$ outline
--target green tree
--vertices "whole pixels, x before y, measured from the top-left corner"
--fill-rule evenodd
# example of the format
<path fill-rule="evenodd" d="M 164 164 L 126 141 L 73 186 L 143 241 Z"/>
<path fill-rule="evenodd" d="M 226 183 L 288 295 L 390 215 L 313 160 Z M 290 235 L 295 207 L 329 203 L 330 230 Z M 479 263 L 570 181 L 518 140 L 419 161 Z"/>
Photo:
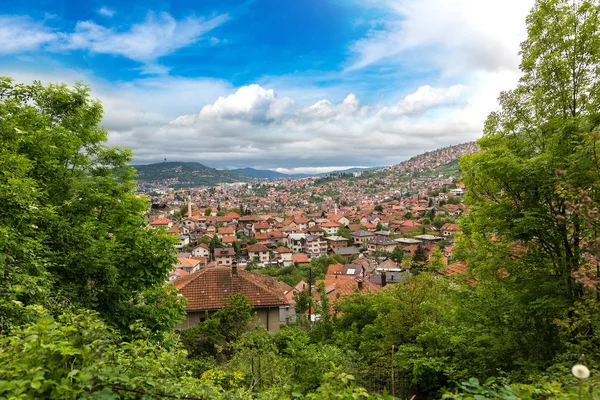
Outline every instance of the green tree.
<path fill-rule="evenodd" d="M 417 249 L 416 249 L 412 258 L 412 263 L 411 268 L 416 272 L 417 272 L 423 269 L 428 260 L 428 257 L 427 252 L 424 246 L 420 243 L 418 244 L 417 245 Z"/>
<path fill-rule="evenodd" d="M 568 211 L 567 200 L 556 187 L 588 188 L 594 186 L 599 177 L 588 173 L 592 168 L 592 159 L 587 151 L 586 133 L 597 129 L 600 122 L 600 83 L 597 78 L 600 55 L 600 21 L 597 1 L 582 1 L 575 4 L 565 0 L 539 0 L 527 19 L 528 37 L 522 44 L 522 76 L 516 89 L 500 94 L 501 111 L 490 114 L 485 124 L 484 137 L 478 141 L 481 152 L 464 158 L 461 163 L 469 193 L 469 201 L 477 207 L 471 218 L 473 231 L 499 235 L 510 241 L 518 241 L 524 244 L 532 261 L 544 269 L 539 279 L 561 280 L 559 296 L 572 301 L 581 294 L 581 288 L 572 275 L 582 264 L 581 250 L 582 230 L 580 216 Z"/>
<path fill-rule="evenodd" d="M 391 252 L 390 257 L 391 259 L 397 263 L 401 263 L 404 256 L 404 252 L 402 248 L 399 246 L 398 246 Z"/>
<path fill-rule="evenodd" d="M 498 335 L 504 336 L 503 344 L 492 340 L 483 346 L 497 361 L 487 360 L 480 363 L 496 369 L 503 358 L 514 357 L 536 368 L 548 367 L 561 348 L 556 321 L 564 319 L 567 311 L 584 293 L 581 279 L 577 278 L 578 271 L 587 264 L 585 242 L 595 240 L 598 234 L 586 229 L 580 208 L 584 204 L 592 209 L 598 205 L 600 187 L 595 158 L 596 151 L 594 135 L 588 132 L 597 131 L 600 124 L 600 82 L 597 77 L 600 63 L 600 4 L 596 1 L 538 0 L 527 20 L 528 37 L 522 44 L 521 78 L 515 90 L 502 93 L 499 98 L 501 110 L 490 114 L 485 124 L 483 138 L 478 141 L 481 152 L 463 158 L 460 163 L 467 189 L 467 200 L 474 209 L 461 223 L 465 236 L 460 247 L 470 267 L 478 274 L 477 295 L 485 291 L 489 301 L 480 304 L 482 309 L 470 312 L 490 319 L 482 324 L 487 337 Z M 586 196 L 578 202 L 572 194 L 585 192 Z M 514 365 L 501 364 L 502 370 L 516 369 Z M 501 308 L 495 303 L 490 300 L 499 297 Z"/>
<path fill-rule="evenodd" d="M 4 203 L 0 213 L 0 247 L 3 278 L 0 284 L 0 318 L 5 328 L 22 319 L 27 305 L 44 303 L 62 313 L 64 306 L 97 310 L 107 321 L 124 329 L 135 319 L 147 320 L 140 309 L 154 303 L 156 314 L 161 312 L 161 305 L 174 300 L 164 282 L 173 262 L 173 239 L 159 230 L 146 229 L 143 216 L 148 204 L 146 199 L 135 194 L 135 170 L 127 164 L 133 159 L 130 150 L 106 146 L 107 132 L 100 124 L 103 115 L 100 103 L 89 98 L 89 88 L 79 84 L 69 89 L 66 85 L 16 84 L 7 78 L 0 78 L 0 166 L 0 199 Z M 179 303 L 179 313 L 168 312 L 173 318 L 157 327 L 172 328 L 183 315 L 183 306 Z M 145 321 L 152 325 L 162 316 Z"/>

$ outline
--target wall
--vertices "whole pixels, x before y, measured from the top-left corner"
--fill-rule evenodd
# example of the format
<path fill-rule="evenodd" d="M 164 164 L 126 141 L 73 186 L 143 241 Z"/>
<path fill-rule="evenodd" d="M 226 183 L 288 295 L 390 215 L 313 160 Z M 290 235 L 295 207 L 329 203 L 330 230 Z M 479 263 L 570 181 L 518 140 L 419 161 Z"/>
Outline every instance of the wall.
<path fill-rule="evenodd" d="M 256 315 L 266 329 L 271 332 L 278 332 L 280 327 L 280 309 L 278 305 L 270 308 L 259 308 L 254 310 L 254 315 Z M 186 329 L 197 325 L 200 321 L 213 314 L 215 311 L 207 311 L 187 312 L 187 318 L 178 325 L 177 325 L 176 329 Z"/>

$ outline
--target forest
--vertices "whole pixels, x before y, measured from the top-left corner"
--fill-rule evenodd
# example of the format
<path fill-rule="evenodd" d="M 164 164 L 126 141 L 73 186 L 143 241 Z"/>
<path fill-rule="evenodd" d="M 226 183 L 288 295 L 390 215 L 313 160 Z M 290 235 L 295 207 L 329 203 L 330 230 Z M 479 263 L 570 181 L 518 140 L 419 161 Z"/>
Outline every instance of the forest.
<path fill-rule="evenodd" d="M 273 334 L 258 325 L 244 296 L 232 295 L 226 306 L 193 328 L 175 332 L 174 327 L 185 317 L 185 304 L 173 286 L 163 283 L 173 263 L 173 239 L 163 232 L 147 228 L 143 218 L 148 202 L 137 194 L 131 150 L 108 146 L 101 103 L 91 97 L 88 86 L 14 82 L 10 77 L 0 78 L 0 381 L 0 399 L 344 399 L 377 398 L 428 399 L 598 399 L 600 371 L 600 225 L 597 211 L 600 200 L 600 1 L 538 0 L 526 21 L 528 36 L 521 46 L 521 78 L 515 89 L 499 94 L 500 110 L 490 113 L 477 144 L 482 151 L 464 156 L 459 162 L 471 212 L 462 217 L 456 257 L 468 266 L 466 276 L 441 277 L 424 269 L 404 283 L 389 285 L 377 293 L 349 295 L 333 306 L 325 299 L 312 304 L 322 317 L 312 324 L 300 313 L 296 324 Z"/>

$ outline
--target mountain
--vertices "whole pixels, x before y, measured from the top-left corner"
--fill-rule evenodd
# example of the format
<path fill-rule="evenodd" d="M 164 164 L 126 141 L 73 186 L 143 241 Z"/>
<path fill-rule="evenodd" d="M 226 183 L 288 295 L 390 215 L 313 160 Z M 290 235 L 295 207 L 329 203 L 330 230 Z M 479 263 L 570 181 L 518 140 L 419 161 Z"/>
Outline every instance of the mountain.
<path fill-rule="evenodd" d="M 209 186 L 214 186 L 223 183 L 245 182 L 252 181 L 253 177 L 230 171 L 226 171 L 214 169 L 197 162 L 163 162 L 154 164 L 142 165 L 134 165 L 138 173 L 138 181 L 141 186 L 154 186 L 180 188 L 186 187 Z"/>

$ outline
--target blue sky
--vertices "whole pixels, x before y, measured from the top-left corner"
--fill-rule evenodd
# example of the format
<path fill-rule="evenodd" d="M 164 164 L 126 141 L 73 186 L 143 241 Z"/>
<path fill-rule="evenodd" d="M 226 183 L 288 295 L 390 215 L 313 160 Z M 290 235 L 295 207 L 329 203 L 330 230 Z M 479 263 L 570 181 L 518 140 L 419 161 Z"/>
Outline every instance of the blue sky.
<path fill-rule="evenodd" d="M 497 92 L 513 87 L 518 79 L 518 44 L 525 36 L 524 19 L 533 1 L 465 0 L 287 0 L 159 1 L 129 2 L 59 1 L 0 2 L 0 75 L 11 76 L 17 80 L 72 83 L 80 79 L 89 85 L 105 107 L 105 121 L 111 143 L 133 149 L 136 163 L 155 162 L 164 159 L 197 161 L 220 168 L 249 166 L 295 172 L 321 171 L 340 167 L 386 165 L 398 162 L 419 152 L 479 138 L 484 117 L 496 107 Z"/>

